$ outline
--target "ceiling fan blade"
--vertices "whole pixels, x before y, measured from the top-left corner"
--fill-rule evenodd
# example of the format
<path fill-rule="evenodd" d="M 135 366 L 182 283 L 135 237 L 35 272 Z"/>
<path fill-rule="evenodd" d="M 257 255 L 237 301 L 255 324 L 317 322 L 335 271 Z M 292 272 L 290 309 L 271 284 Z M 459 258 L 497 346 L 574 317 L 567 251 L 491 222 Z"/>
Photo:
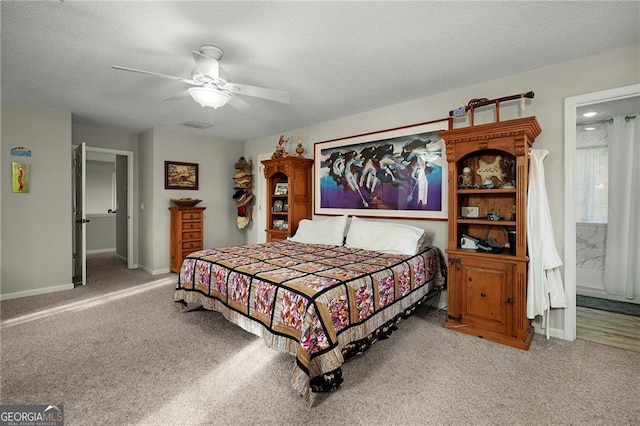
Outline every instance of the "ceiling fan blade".
<path fill-rule="evenodd" d="M 229 105 L 238 110 L 241 110 L 246 109 L 250 107 L 250 104 L 243 99 L 239 98 L 238 96 L 232 95 L 231 98 L 228 103 Z"/>
<path fill-rule="evenodd" d="M 219 62 L 215 59 L 196 51 L 192 51 L 193 57 L 195 61 L 197 69 L 202 75 L 210 77 L 215 80 L 218 80 L 219 76 Z"/>
<path fill-rule="evenodd" d="M 112 64 L 112 68 L 116 69 L 144 74 L 151 75 L 163 78 L 175 80 L 194 85 L 198 85 L 200 84 L 192 80 L 180 77 L 174 76 L 158 73 L 148 71 L 140 70 L 132 68 L 113 65 Z"/>
<path fill-rule="evenodd" d="M 180 92 L 173 95 L 168 96 L 162 99 L 164 101 L 169 101 L 180 100 L 188 98 L 190 98 L 190 96 L 187 90 L 185 90 Z"/>
<path fill-rule="evenodd" d="M 289 93 L 279 90 L 271 89 L 243 84 L 231 83 L 221 88 L 234 92 L 232 93 L 261 98 L 282 103 L 289 104 L 290 100 Z"/>

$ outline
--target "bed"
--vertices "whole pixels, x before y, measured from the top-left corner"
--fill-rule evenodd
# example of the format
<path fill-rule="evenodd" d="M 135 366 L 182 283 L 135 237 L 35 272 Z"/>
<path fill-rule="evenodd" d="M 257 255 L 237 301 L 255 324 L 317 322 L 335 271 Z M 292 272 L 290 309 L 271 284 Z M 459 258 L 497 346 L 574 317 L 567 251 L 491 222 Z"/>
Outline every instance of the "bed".
<path fill-rule="evenodd" d="M 185 311 L 197 306 L 220 312 L 228 320 L 261 337 L 269 347 L 296 356 L 291 381 L 294 389 L 308 400 L 311 393 L 334 390 L 343 382 L 341 367 L 345 360 L 356 354 L 364 352 L 373 342 L 390 334 L 400 320 L 410 315 L 418 306 L 444 289 L 446 285 L 446 266 L 442 253 L 438 248 L 423 244 L 416 247 L 415 254 L 370 250 L 349 245 L 319 244 L 298 241 L 294 239 L 260 244 L 207 249 L 191 253 L 183 262 L 174 296 L 178 309 Z"/>

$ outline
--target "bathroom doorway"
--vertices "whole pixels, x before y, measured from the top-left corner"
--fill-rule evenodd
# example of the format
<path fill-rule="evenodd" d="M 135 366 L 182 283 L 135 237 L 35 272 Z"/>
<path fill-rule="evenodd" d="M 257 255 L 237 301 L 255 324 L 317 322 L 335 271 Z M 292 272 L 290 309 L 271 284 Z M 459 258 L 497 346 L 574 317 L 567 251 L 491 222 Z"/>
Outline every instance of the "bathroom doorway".
<path fill-rule="evenodd" d="M 636 294 L 634 299 L 611 293 L 610 289 L 605 289 L 605 275 L 606 245 L 615 243 L 608 231 L 608 220 L 607 213 L 609 180 L 608 163 L 608 142 L 620 135 L 614 127 L 624 121 L 640 120 L 637 115 L 640 110 L 640 84 L 568 98 L 565 102 L 565 282 L 569 306 L 565 315 L 566 338 L 572 340 L 577 337 L 589 340 L 605 337 L 617 340 L 618 334 L 623 335 L 623 341 L 629 338 L 632 345 L 637 345 L 640 334 L 625 336 L 624 330 L 630 329 L 628 321 L 635 321 L 634 317 L 624 317 L 624 308 L 629 308 L 633 312 L 640 307 L 640 295 Z M 619 322 L 620 334 L 615 330 Z M 625 342 L 612 344 L 625 346 Z"/>

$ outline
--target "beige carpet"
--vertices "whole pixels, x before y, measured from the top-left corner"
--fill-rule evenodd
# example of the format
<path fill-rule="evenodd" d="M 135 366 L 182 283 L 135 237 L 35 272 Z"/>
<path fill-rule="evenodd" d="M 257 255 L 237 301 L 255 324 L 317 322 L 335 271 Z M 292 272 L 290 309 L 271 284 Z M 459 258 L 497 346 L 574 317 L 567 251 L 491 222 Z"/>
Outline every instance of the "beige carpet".
<path fill-rule="evenodd" d="M 469 425 L 588 425 L 639 424 L 640 354 L 584 341 L 568 342 L 536 335 L 529 351 L 522 351 L 444 329 L 439 318 L 423 307 L 411 318 L 402 322 L 390 339 L 378 342 L 367 353 L 344 364 L 345 383 L 338 391 L 316 397 L 315 405 L 309 408 L 288 383 L 294 357 L 268 349 L 258 338 L 227 322 L 220 314 L 206 311 L 177 312 L 172 301 L 173 285 L 165 279 L 177 276 L 154 277 L 127 270 L 110 273 L 99 283 L 49 296 L 2 301 L 0 404 L 64 404 L 66 425 L 330 425 Z"/>

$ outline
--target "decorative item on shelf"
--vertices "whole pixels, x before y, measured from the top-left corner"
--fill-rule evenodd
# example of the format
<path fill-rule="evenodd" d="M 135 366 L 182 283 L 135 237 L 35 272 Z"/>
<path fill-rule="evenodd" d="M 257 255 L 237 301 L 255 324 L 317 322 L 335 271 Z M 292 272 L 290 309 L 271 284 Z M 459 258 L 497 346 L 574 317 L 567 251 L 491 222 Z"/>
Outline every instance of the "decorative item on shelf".
<path fill-rule="evenodd" d="M 284 205 L 282 200 L 274 200 L 272 208 L 273 213 L 274 212 L 282 212 L 283 210 L 283 205 Z"/>
<path fill-rule="evenodd" d="M 474 187 L 473 174 L 472 169 L 468 166 L 463 168 L 462 174 L 458 176 L 458 187 L 461 189 L 465 189 L 472 188 Z"/>
<path fill-rule="evenodd" d="M 516 100 L 520 100 L 520 110 L 524 111 L 526 103 L 525 99 L 534 99 L 534 92 L 531 91 L 527 92 L 493 99 L 481 98 L 475 98 L 470 100 L 467 104 L 449 111 L 449 117 L 460 118 L 466 116 L 469 111 L 471 112 L 470 117 L 470 125 L 474 127 L 474 113 L 477 108 L 489 105 L 494 105 L 496 109 L 496 122 L 500 122 L 500 103 L 505 101 Z"/>
<path fill-rule="evenodd" d="M 502 184 L 503 180 L 503 174 L 502 170 L 500 166 L 500 161 L 502 157 L 497 155 L 492 162 L 488 162 L 481 158 L 478 159 L 478 168 L 475 173 L 480 176 L 481 180 L 481 186 L 485 188 L 493 188 Z"/>
<path fill-rule="evenodd" d="M 277 182 L 275 186 L 274 191 L 274 195 L 287 195 L 288 193 L 288 183 L 286 182 Z"/>
<path fill-rule="evenodd" d="M 497 226 L 502 231 L 503 235 L 503 243 L 500 243 L 493 238 L 492 239 L 489 235 L 494 225 L 487 227 L 483 238 L 477 242 L 477 250 L 482 252 L 495 254 L 500 253 L 506 248 L 510 248 L 510 242 L 507 228 L 503 226 Z"/>
<path fill-rule="evenodd" d="M 289 156 L 289 153 L 285 150 L 284 145 L 284 144 L 288 143 L 290 139 L 288 138 L 285 139 L 284 135 L 281 135 L 279 139 L 278 144 L 276 147 L 276 151 L 272 154 L 271 158 L 281 158 Z"/>
<path fill-rule="evenodd" d="M 499 221 L 503 219 L 500 215 L 500 214 L 499 210 L 498 212 L 489 211 L 487 214 L 487 219 L 493 221 Z"/>
<path fill-rule="evenodd" d="M 298 134 L 297 145 L 295 152 L 296 152 L 298 157 L 303 157 L 304 149 L 304 148 L 302 145 L 302 139 L 303 139 L 301 134 Z"/>
<path fill-rule="evenodd" d="M 236 225 L 238 229 L 244 229 L 250 222 L 252 217 L 252 213 L 251 209 L 253 200 L 252 187 L 253 180 L 252 169 L 252 162 L 247 162 L 244 157 L 241 157 L 234 165 L 235 170 L 234 181 L 234 188 L 235 192 L 233 198 L 236 202 L 237 214 Z"/>
<path fill-rule="evenodd" d="M 179 207 L 193 207 L 200 203 L 202 200 L 198 199 L 188 198 L 177 198 L 179 199 L 170 198 L 170 201 L 174 204 Z"/>
<path fill-rule="evenodd" d="M 515 175 L 516 177 L 515 168 L 516 163 L 514 159 L 500 159 L 500 166 L 502 170 L 503 176 L 503 181 L 502 188 L 515 188 Z"/>
<path fill-rule="evenodd" d="M 273 228 L 277 230 L 288 230 L 288 223 L 286 220 L 280 219 L 278 219 L 273 221 Z"/>
<path fill-rule="evenodd" d="M 461 217 L 464 218 L 469 218 L 471 219 L 480 217 L 479 216 L 479 207 L 475 206 L 469 206 L 465 207 L 461 207 Z"/>

